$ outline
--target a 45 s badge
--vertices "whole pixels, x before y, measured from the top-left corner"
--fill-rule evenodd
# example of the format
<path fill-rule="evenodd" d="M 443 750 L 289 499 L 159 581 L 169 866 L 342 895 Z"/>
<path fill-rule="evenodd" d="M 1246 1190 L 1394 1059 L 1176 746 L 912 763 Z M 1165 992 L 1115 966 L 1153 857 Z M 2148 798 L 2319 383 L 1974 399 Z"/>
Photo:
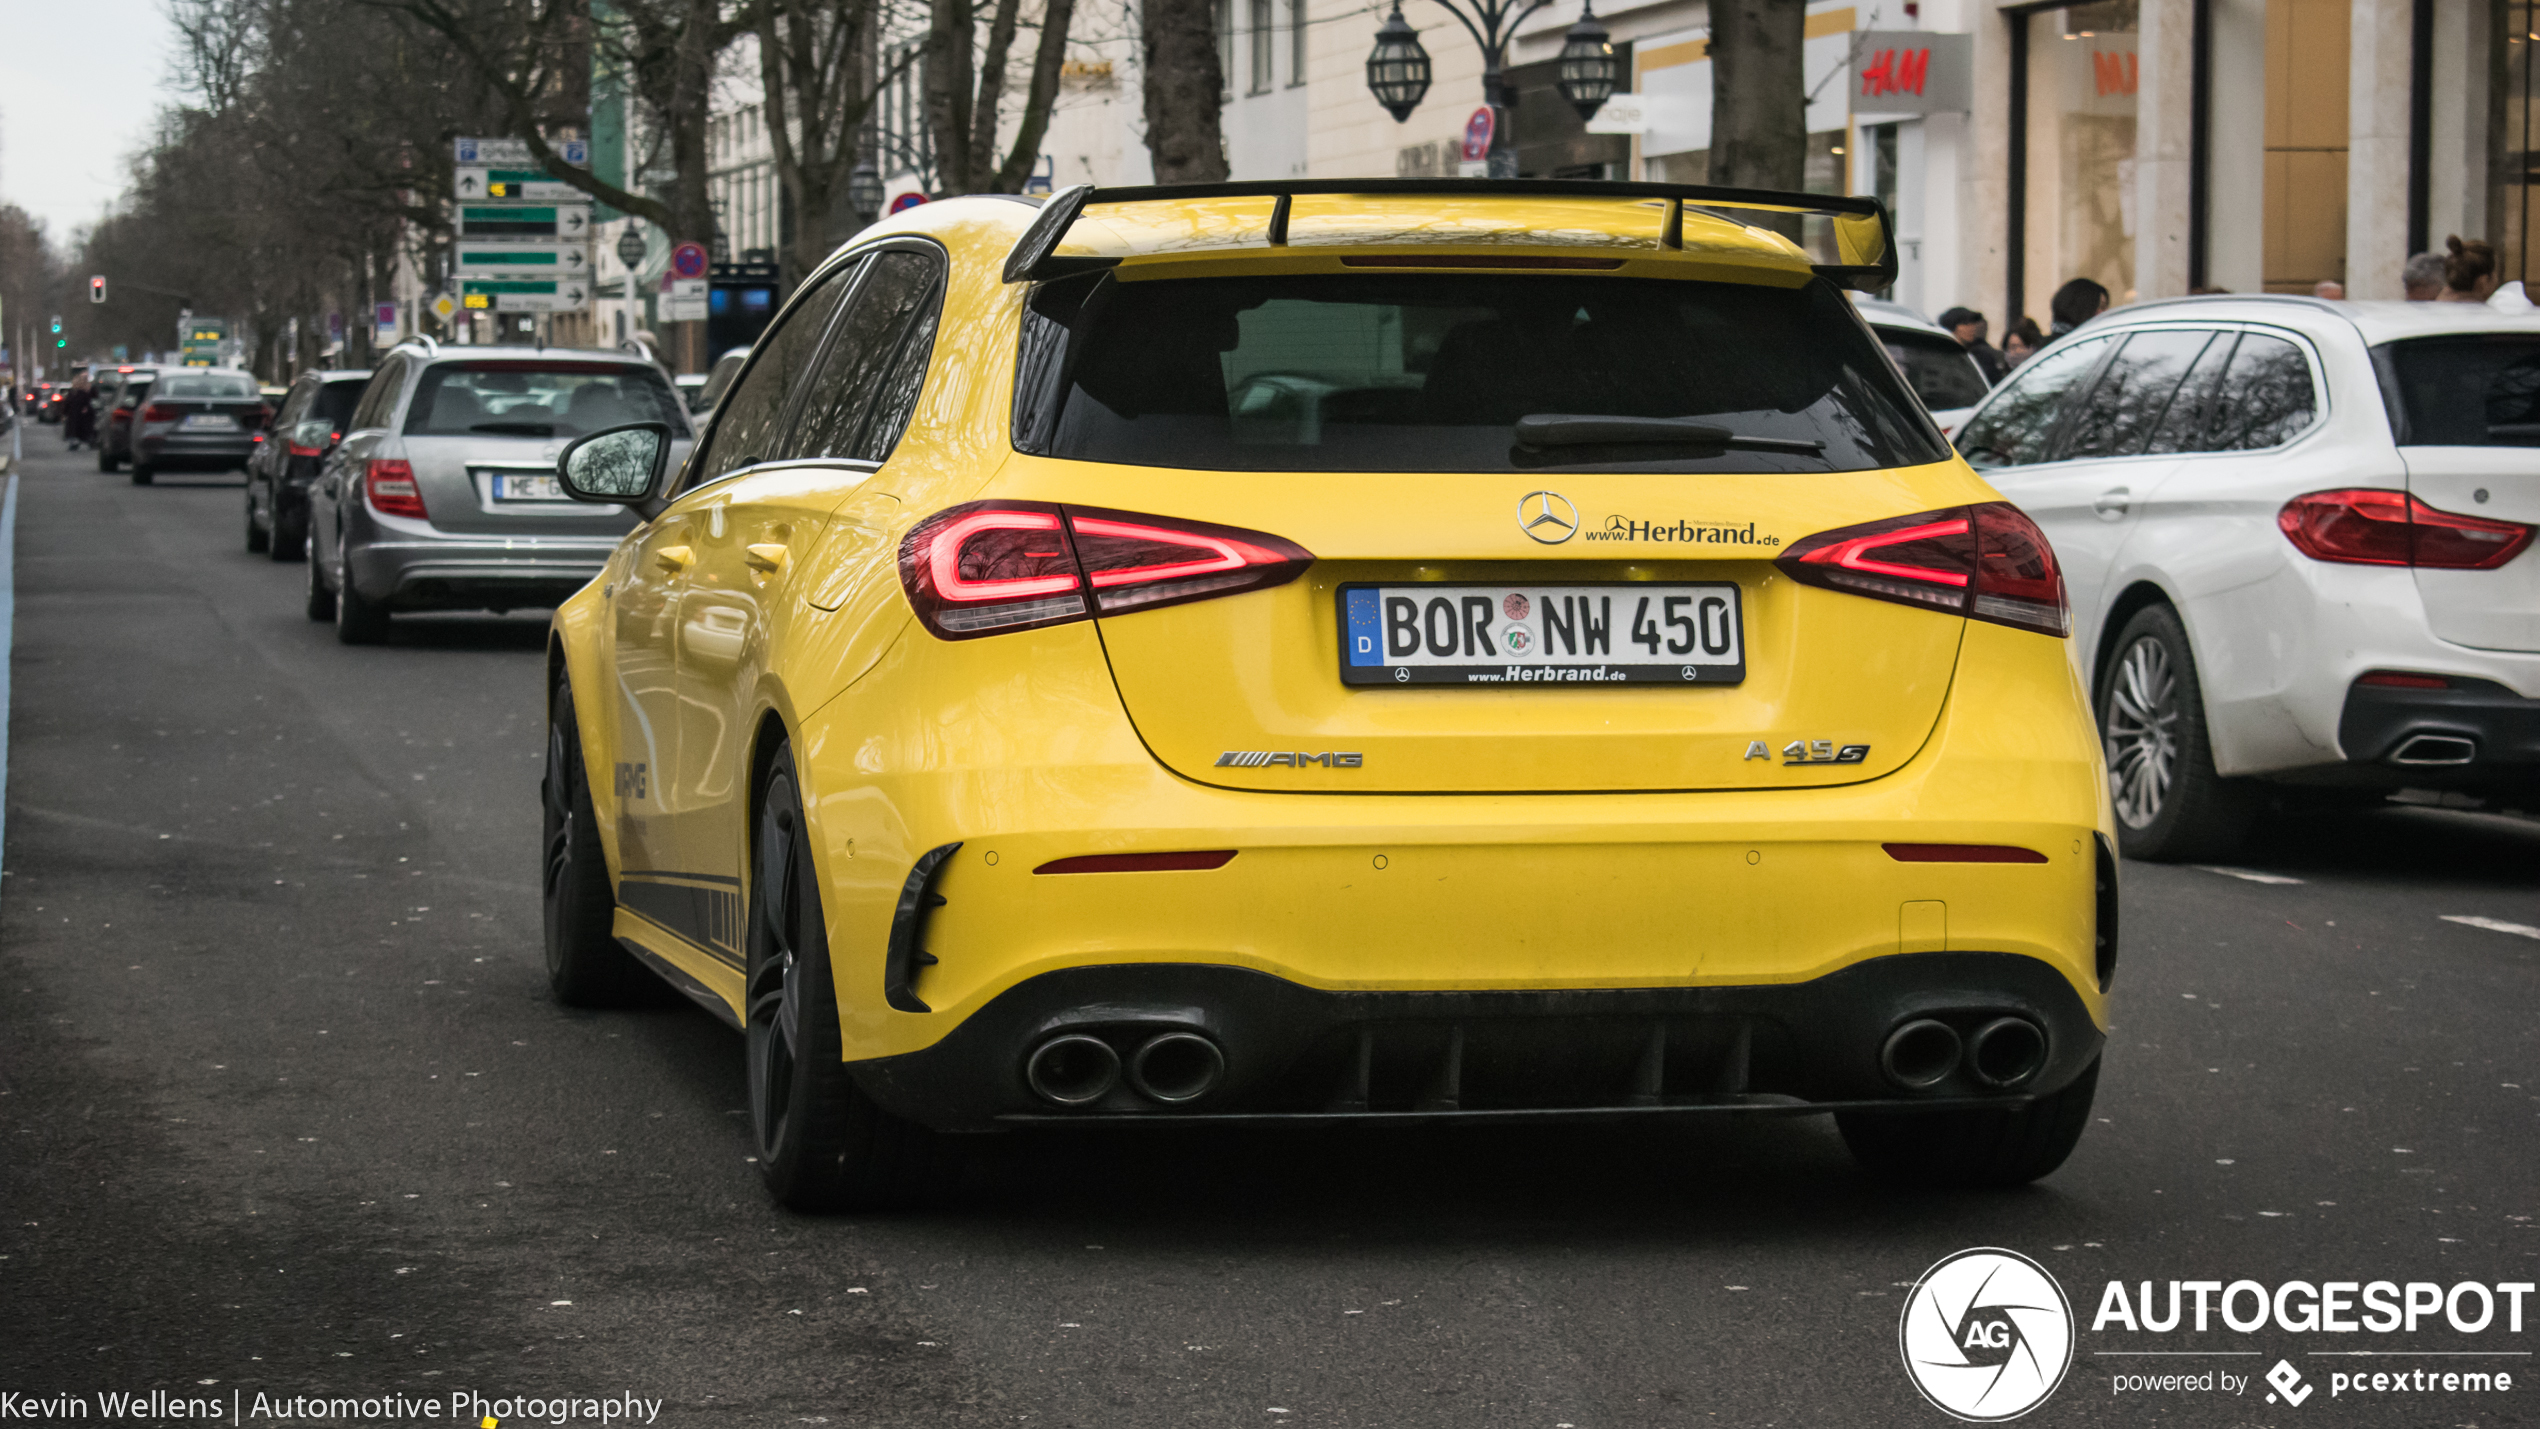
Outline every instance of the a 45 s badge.
<path fill-rule="evenodd" d="M 1926 1271 L 1907 1296 L 1899 1326 L 1899 1349 L 1907 1373 L 1926 1400 L 1957 1419 L 1996 1423 L 2022 1416 L 2050 1397 L 2069 1369 L 2075 1350 L 2072 1311 L 2058 1283 L 2041 1265 L 2011 1250 L 1975 1247 L 1949 1256 Z"/>
<path fill-rule="evenodd" d="M 1871 747 L 1866 744 L 1840 744 L 1832 740 L 1793 739 L 1780 750 L 1785 765 L 1823 764 L 1859 764 L 1865 762 Z M 1773 753 L 1764 740 L 1750 740 L 1743 760 L 1770 759 Z"/>

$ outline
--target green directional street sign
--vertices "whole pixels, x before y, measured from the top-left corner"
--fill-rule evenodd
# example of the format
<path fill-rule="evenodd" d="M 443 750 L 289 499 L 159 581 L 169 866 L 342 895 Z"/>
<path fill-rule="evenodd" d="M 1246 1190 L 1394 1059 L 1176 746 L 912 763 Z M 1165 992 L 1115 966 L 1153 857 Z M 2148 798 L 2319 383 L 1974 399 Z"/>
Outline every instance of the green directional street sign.
<path fill-rule="evenodd" d="M 485 200 L 565 201 L 588 198 L 583 192 L 540 169 L 490 168 L 460 167 L 454 173 L 455 196 L 463 203 Z"/>
<path fill-rule="evenodd" d="M 486 203 L 462 203 L 458 210 L 458 237 L 462 240 L 507 239 L 582 239 L 590 232 L 590 209 L 588 205 Z"/>
<path fill-rule="evenodd" d="M 591 261 L 588 246 L 578 241 L 558 242 L 511 239 L 488 241 L 460 241 L 453 250 L 452 273 L 461 278 L 559 277 L 577 279 L 588 275 Z"/>
<path fill-rule="evenodd" d="M 589 284 L 581 279 L 538 280 L 534 279 L 466 279 L 459 284 L 461 308 L 472 312 L 531 313 L 580 310 L 589 304 Z"/>

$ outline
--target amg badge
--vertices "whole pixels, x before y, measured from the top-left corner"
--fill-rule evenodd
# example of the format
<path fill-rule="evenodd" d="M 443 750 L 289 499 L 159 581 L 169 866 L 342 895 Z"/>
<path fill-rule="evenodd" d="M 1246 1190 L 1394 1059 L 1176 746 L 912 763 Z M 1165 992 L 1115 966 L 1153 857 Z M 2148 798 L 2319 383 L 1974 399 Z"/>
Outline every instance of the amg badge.
<path fill-rule="evenodd" d="M 1330 768 L 1357 768 L 1362 766 L 1363 754 L 1356 752 L 1326 752 L 1310 754 L 1301 752 L 1226 751 L 1215 762 L 1217 767 L 1248 768 L 1274 766 L 1301 768 L 1317 765 Z"/>

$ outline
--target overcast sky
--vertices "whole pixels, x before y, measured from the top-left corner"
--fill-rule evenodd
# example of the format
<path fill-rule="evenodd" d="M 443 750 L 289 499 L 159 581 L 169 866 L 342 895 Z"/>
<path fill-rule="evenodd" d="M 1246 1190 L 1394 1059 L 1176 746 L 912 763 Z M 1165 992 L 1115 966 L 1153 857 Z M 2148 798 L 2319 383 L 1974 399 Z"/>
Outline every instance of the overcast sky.
<path fill-rule="evenodd" d="M 174 34 L 161 0 L 0 0 L 0 197 L 42 219 L 57 249 L 66 247 L 74 230 L 93 223 L 125 189 L 128 158 L 145 145 L 157 109 L 164 102 Z"/>

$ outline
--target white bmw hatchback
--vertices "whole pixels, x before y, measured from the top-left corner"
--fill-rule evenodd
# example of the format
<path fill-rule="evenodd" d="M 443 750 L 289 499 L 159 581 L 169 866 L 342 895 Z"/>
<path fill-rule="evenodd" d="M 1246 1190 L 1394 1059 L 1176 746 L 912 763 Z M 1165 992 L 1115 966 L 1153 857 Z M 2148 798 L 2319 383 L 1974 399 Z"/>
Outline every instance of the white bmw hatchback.
<path fill-rule="evenodd" d="M 2267 785 L 2377 797 L 2408 788 L 2450 791 L 2526 807 L 2540 779 L 2540 557 L 2526 552 L 2540 517 L 2540 318 L 2468 304 L 2336 303 L 2293 297 L 2209 297 L 2137 304 L 2102 317 L 2038 353 L 1981 404 L 1956 437 L 1964 456 L 2047 532 L 2062 564 L 2075 624 L 2071 647 L 2095 696 L 2125 854 L 2147 858 L 2217 857 L 2235 846 Z"/>

